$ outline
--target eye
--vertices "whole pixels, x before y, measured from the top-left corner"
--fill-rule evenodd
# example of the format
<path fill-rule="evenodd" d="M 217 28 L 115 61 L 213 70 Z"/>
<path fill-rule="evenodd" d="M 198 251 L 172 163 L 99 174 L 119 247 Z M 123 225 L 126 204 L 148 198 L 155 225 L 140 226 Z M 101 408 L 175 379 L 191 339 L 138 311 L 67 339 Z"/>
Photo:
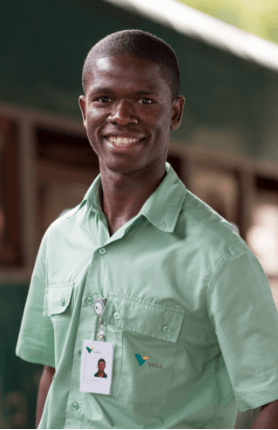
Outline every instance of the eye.
<path fill-rule="evenodd" d="M 95 101 L 103 103 L 107 103 L 112 100 L 107 96 L 102 96 L 97 98 L 93 101 Z M 139 100 L 139 103 L 144 104 L 152 104 L 155 102 L 152 100 L 147 98 L 143 98 Z"/>
<path fill-rule="evenodd" d="M 144 98 L 140 100 L 148 100 L 148 101 L 152 103 L 143 103 L 144 104 L 148 104 L 149 105 L 154 102 L 152 101 L 154 100 Z"/>
<path fill-rule="evenodd" d="M 101 99 L 109 99 L 109 97 L 105 96 L 100 96 L 102 97 L 97 97 L 99 98 L 95 99 L 95 101 L 99 101 Z M 104 103 L 105 103 L 105 102 L 104 101 Z"/>

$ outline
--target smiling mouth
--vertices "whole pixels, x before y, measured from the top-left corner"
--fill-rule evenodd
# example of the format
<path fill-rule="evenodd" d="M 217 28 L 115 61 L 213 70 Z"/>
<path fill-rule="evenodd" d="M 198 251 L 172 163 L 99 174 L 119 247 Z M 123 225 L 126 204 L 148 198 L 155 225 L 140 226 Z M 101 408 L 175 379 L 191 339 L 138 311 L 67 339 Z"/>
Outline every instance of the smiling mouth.
<path fill-rule="evenodd" d="M 118 137 L 109 136 L 111 137 L 108 137 L 109 142 L 117 146 L 130 146 L 140 141 L 142 139 L 136 138 L 138 139 L 134 138 Z"/>
<path fill-rule="evenodd" d="M 105 140 L 111 144 L 118 150 L 128 150 L 134 148 L 137 144 L 142 142 L 145 138 L 139 139 L 138 139 L 118 138 L 109 136 L 104 136 Z"/>

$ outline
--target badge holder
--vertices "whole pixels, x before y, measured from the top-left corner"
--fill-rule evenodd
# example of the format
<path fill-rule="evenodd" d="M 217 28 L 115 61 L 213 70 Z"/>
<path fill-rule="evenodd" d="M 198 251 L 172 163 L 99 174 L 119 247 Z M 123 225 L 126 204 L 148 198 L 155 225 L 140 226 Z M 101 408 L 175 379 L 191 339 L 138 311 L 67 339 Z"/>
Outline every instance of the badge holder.
<path fill-rule="evenodd" d="M 110 395 L 110 390 L 112 378 L 113 358 L 113 343 L 109 342 L 104 342 L 106 327 L 102 320 L 103 313 L 106 303 L 105 299 L 97 298 L 93 304 L 94 311 L 99 318 L 97 336 L 97 341 L 87 340 L 83 340 L 83 344 L 81 360 L 80 389 L 81 392 L 105 394 Z"/>

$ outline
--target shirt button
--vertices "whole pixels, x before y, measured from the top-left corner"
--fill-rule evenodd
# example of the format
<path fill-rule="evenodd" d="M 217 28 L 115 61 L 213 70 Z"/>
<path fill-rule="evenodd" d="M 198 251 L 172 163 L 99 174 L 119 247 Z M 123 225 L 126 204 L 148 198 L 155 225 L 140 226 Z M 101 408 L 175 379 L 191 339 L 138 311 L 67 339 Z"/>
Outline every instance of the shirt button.
<path fill-rule="evenodd" d="M 77 411 L 79 408 L 79 404 L 77 402 L 73 402 L 71 405 L 73 411 Z"/>
<path fill-rule="evenodd" d="M 99 253 L 102 255 L 106 254 L 106 252 L 107 252 L 105 248 L 101 248 L 100 250 L 99 248 Z"/>
<path fill-rule="evenodd" d="M 115 312 L 113 316 L 114 316 L 115 319 L 119 319 L 120 317 L 120 313 L 119 312 Z"/>
<path fill-rule="evenodd" d="M 79 356 L 80 355 L 82 354 L 82 350 L 80 348 L 78 351 Z"/>
<path fill-rule="evenodd" d="M 65 302 L 65 298 L 61 298 L 60 301 L 60 305 L 63 306 L 64 306 L 66 301 Z"/>
<path fill-rule="evenodd" d="M 93 302 L 94 301 L 92 297 L 90 297 L 90 296 L 86 298 L 86 303 L 89 305 L 91 305 Z"/>
<path fill-rule="evenodd" d="M 163 330 L 165 333 L 170 333 L 171 332 L 171 328 L 169 326 L 165 326 L 164 325 Z"/>

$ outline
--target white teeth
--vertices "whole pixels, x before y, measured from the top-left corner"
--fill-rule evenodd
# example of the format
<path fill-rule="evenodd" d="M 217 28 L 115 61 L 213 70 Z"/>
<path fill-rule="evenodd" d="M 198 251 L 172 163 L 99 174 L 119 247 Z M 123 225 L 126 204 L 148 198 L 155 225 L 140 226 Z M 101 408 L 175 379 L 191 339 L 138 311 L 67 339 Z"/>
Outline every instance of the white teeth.
<path fill-rule="evenodd" d="M 126 146 L 131 145 L 131 144 L 136 142 L 140 140 L 138 139 L 133 139 L 121 137 L 116 137 L 110 136 L 108 139 L 110 142 L 116 144 L 114 145 L 122 146 Z"/>

